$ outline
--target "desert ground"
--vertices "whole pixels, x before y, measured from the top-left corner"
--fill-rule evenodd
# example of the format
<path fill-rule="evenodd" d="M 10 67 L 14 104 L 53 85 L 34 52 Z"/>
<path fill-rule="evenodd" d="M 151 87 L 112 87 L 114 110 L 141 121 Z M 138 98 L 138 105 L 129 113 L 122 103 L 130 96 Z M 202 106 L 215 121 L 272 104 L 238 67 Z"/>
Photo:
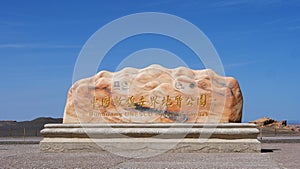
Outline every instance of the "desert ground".
<path fill-rule="evenodd" d="M 300 162 L 299 158 L 300 154 L 300 143 L 262 143 L 262 153 L 176 153 L 165 153 L 149 158 L 130 158 L 122 157 L 106 152 L 66 153 L 43 153 L 39 151 L 39 144 L 0 144 L 0 168 L 258 168 L 268 168 L 272 169 L 279 168 L 283 168 L 296 169 L 300 167 Z"/>

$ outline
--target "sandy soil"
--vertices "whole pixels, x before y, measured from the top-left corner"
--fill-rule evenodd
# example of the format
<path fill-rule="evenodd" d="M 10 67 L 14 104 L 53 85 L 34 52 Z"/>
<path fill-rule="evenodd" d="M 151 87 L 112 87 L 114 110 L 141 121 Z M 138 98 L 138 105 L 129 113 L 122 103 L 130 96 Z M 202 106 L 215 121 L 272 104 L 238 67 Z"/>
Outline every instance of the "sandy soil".
<path fill-rule="evenodd" d="M 0 168 L 265 168 L 300 168 L 300 143 L 294 143 L 286 144 L 284 143 L 262 144 L 263 149 L 263 153 L 177 153 L 179 154 L 172 153 L 168 153 L 145 159 L 141 159 L 121 157 L 107 152 L 97 153 L 43 153 L 39 152 L 38 144 L 18 144 L 0 145 Z"/>

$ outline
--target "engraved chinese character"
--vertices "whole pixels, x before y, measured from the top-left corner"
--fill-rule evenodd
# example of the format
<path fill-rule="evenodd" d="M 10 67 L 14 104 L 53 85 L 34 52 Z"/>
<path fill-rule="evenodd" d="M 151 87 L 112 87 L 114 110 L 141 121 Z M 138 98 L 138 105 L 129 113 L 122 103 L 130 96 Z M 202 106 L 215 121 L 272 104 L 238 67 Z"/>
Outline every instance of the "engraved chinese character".
<path fill-rule="evenodd" d="M 181 95 L 177 95 L 175 98 L 176 102 L 176 104 L 180 109 L 182 105 L 182 100 L 183 100 Z"/>
<path fill-rule="evenodd" d="M 189 87 L 192 88 L 194 88 L 195 87 L 195 83 L 190 83 Z"/>
<path fill-rule="evenodd" d="M 127 81 L 123 81 L 121 84 L 122 88 L 122 90 L 127 90 L 128 88 L 128 82 Z"/>
<path fill-rule="evenodd" d="M 119 106 L 123 103 L 121 102 L 125 100 L 120 97 L 121 96 L 116 96 L 113 101 L 115 106 Z"/>
<path fill-rule="evenodd" d="M 102 98 L 102 106 L 105 107 L 109 107 L 111 103 L 111 100 L 109 96 L 104 96 L 106 97 Z"/>
<path fill-rule="evenodd" d="M 118 81 L 114 81 L 113 89 L 114 88 L 116 90 L 120 90 L 120 82 Z"/>
<path fill-rule="evenodd" d="M 160 103 L 157 101 L 157 96 L 153 96 L 151 97 L 150 98 L 150 106 L 153 106 L 154 110 L 156 108 L 156 104 Z"/>
<path fill-rule="evenodd" d="M 186 104 L 188 106 L 193 106 L 194 99 L 190 97 L 188 97 Z"/>
<path fill-rule="evenodd" d="M 172 105 L 172 103 L 171 99 L 169 95 L 167 95 L 167 96 L 163 98 L 162 103 L 162 105 L 166 105 L 167 107 L 171 105 Z"/>
<path fill-rule="evenodd" d="M 206 105 L 206 94 L 201 94 L 199 99 L 198 97 L 198 103 L 200 106 L 205 107 Z"/>
<path fill-rule="evenodd" d="M 142 108 L 144 106 L 146 101 L 145 100 L 144 96 L 140 96 L 142 97 L 140 98 L 138 103 Z"/>
<path fill-rule="evenodd" d="M 128 97 L 127 102 L 126 100 L 127 105 L 133 108 L 135 108 L 136 107 L 134 103 L 135 99 L 132 95 L 131 97 Z"/>
<path fill-rule="evenodd" d="M 182 83 L 180 82 L 175 82 L 175 85 L 176 89 L 180 89 L 178 90 L 183 89 L 184 89 L 184 87 Z"/>
<path fill-rule="evenodd" d="M 98 107 L 98 102 L 99 100 L 94 96 L 92 101 L 91 101 L 93 109 L 96 109 L 94 108 Z"/>

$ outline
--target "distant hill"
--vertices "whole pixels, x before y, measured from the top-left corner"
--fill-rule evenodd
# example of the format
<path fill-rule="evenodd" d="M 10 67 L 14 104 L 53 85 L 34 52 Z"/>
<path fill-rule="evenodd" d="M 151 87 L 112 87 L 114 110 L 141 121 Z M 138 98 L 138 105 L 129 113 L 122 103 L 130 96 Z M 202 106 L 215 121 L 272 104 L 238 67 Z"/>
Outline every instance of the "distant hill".
<path fill-rule="evenodd" d="M 39 131 L 43 129 L 45 124 L 52 123 L 62 123 L 63 119 L 61 118 L 42 117 L 29 121 L 21 121 L 21 122 L 5 120 L 6 121 L 0 121 L 0 137 L 14 137 L 23 136 L 24 134 L 25 133 L 25 136 L 41 136 Z"/>

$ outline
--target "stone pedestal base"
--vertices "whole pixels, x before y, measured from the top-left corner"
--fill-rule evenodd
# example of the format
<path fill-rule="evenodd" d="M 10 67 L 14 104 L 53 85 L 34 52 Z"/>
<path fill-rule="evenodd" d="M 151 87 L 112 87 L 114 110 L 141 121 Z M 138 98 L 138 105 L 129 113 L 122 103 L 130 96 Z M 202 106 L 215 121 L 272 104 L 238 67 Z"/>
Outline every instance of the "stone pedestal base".
<path fill-rule="evenodd" d="M 162 123 L 164 124 L 46 124 L 44 129 L 40 133 L 45 137 L 40 143 L 40 150 L 44 152 L 78 152 L 101 151 L 109 151 L 115 153 L 130 153 L 130 156 L 138 156 L 145 153 L 152 154 L 167 152 L 181 153 L 198 152 L 261 152 L 261 145 L 257 138 L 259 131 L 256 129 L 254 124 L 242 123 L 207 124 L 179 124 L 181 123 L 168 124 Z"/>

